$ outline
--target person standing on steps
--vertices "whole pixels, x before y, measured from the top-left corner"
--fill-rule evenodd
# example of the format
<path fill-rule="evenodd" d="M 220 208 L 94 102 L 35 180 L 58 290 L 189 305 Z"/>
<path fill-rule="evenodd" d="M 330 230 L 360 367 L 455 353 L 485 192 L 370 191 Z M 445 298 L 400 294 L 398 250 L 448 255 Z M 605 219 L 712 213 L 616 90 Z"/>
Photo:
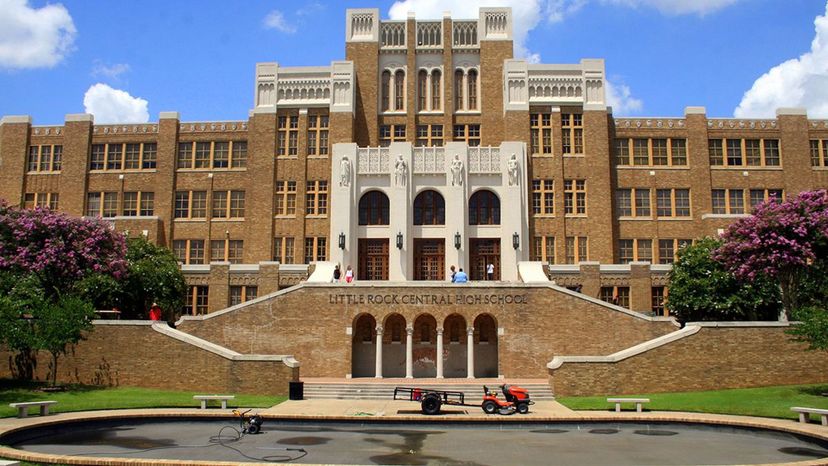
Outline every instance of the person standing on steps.
<path fill-rule="evenodd" d="M 341 270 L 339 265 L 337 263 L 333 272 L 333 281 L 334 283 L 338 283 L 340 281 L 341 277 Z"/>
<path fill-rule="evenodd" d="M 492 263 L 488 263 L 486 271 L 487 271 L 487 280 L 492 281 L 494 278 L 494 266 Z"/>
<path fill-rule="evenodd" d="M 354 274 L 351 265 L 348 265 L 345 274 L 345 279 L 346 283 L 352 283 L 354 279 Z"/>
<path fill-rule="evenodd" d="M 452 283 L 454 283 L 455 282 L 456 270 L 454 265 L 451 265 L 450 268 L 450 278 Z"/>

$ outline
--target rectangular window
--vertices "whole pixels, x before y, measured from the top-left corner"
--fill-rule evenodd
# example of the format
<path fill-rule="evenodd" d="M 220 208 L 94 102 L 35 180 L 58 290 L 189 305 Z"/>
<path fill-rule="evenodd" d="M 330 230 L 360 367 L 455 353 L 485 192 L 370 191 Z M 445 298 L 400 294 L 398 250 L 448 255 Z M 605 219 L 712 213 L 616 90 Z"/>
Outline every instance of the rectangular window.
<path fill-rule="evenodd" d="M 619 263 L 623 264 L 627 264 L 634 261 L 641 261 L 652 262 L 652 240 L 648 239 L 621 239 L 618 246 L 619 252 Z"/>
<path fill-rule="evenodd" d="M 641 138 L 633 139 L 633 165 L 644 166 L 649 166 L 649 152 L 648 139 Z"/>
<path fill-rule="evenodd" d="M 27 172 L 37 172 L 39 165 L 39 146 L 30 146 L 28 155 L 27 164 Z"/>
<path fill-rule="evenodd" d="M 296 204 L 296 181 L 283 181 L 276 181 L 276 216 L 295 216 Z"/>
<path fill-rule="evenodd" d="M 322 261 L 326 260 L 327 254 L 327 237 L 305 237 L 304 259 L 304 263 L 309 264 L 315 261 Z"/>
<path fill-rule="evenodd" d="M 583 121 L 582 114 L 574 113 L 561 113 L 562 129 L 562 153 L 565 155 L 570 154 L 579 155 L 584 153 L 583 142 Z"/>
<path fill-rule="evenodd" d="M 676 217 L 690 217 L 691 213 L 690 194 L 689 189 L 676 189 L 672 191 L 674 192 L 675 212 Z"/>
<path fill-rule="evenodd" d="M 273 260 L 285 264 L 294 264 L 294 238 L 290 237 L 276 237 L 274 240 L 274 256 Z"/>
<path fill-rule="evenodd" d="M 665 307 L 665 286 L 655 286 L 651 288 L 651 309 L 653 316 L 666 316 Z"/>
<path fill-rule="evenodd" d="M 204 240 L 188 240 L 188 264 L 204 264 L 205 260 L 205 247 Z"/>
<path fill-rule="evenodd" d="M 711 166 L 720 166 L 724 165 L 724 161 L 722 141 L 721 139 L 709 139 L 708 141 L 709 161 Z"/>
<path fill-rule="evenodd" d="M 317 181 L 308 181 L 306 189 L 306 215 L 316 215 L 320 216 L 327 215 L 328 195 L 328 185 L 327 180 L 321 180 Z"/>
<path fill-rule="evenodd" d="M 766 201 L 771 199 L 782 200 L 783 198 L 783 191 L 780 189 L 751 189 L 749 194 L 750 210 L 752 210 L 759 205 Z"/>
<path fill-rule="evenodd" d="M 616 213 L 618 217 L 650 217 L 650 190 L 647 188 L 624 188 L 616 191 L 617 204 Z"/>
<path fill-rule="evenodd" d="M 616 164 L 620 166 L 630 165 L 630 151 L 629 140 L 625 138 L 615 138 Z"/>
<path fill-rule="evenodd" d="M 124 169 L 129 170 L 135 170 L 141 168 L 140 162 L 141 150 L 141 145 L 136 143 L 131 143 L 126 145 L 124 160 Z"/>
<path fill-rule="evenodd" d="M 278 129 L 277 152 L 278 156 L 298 156 L 298 116 L 278 116 Z"/>
<path fill-rule="evenodd" d="M 228 168 L 230 159 L 230 142 L 216 141 L 218 142 L 214 142 L 213 151 L 213 159 L 212 164 L 213 168 Z"/>
<path fill-rule="evenodd" d="M 689 189 L 659 189 L 656 191 L 657 203 L 657 217 L 690 217 L 690 196 Z"/>
<path fill-rule="evenodd" d="M 532 181 L 532 185 L 533 189 L 532 194 L 532 203 L 533 213 L 535 216 L 554 215 L 554 197 L 553 180 L 549 179 L 537 179 Z"/>
<path fill-rule="evenodd" d="M 216 218 L 226 218 L 228 215 L 228 191 L 213 191 L 212 196 L 212 208 L 211 217 Z"/>
<path fill-rule="evenodd" d="M 481 126 L 478 124 L 472 124 L 468 125 L 454 125 L 453 132 L 453 140 L 459 142 L 465 142 L 468 146 L 473 147 L 480 146 L 481 142 Z"/>
<path fill-rule="evenodd" d="M 652 239 L 636 239 L 636 261 L 648 262 L 652 263 Z"/>
<path fill-rule="evenodd" d="M 674 138 L 670 140 L 671 150 L 672 165 L 677 166 L 682 166 L 687 165 L 687 158 L 686 139 L 676 139 Z"/>
<path fill-rule="evenodd" d="M 586 215 L 586 197 L 585 180 L 564 180 L 564 205 L 565 209 L 564 213 L 568 215 Z"/>
<path fill-rule="evenodd" d="M 810 149 L 811 163 L 812 167 L 823 167 L 828 166 L 828 140 L 810 140 Z"/>
<path fill-rule="evenodd" d="M 231 141 L 231 146 L 232 150 L 231 157 L 231 168 L 246 168 L 248 155 L 247 142 L 245 141 Z"/>
<path fill-rule="evenodd" d="M 623 264 L 627 264 L 633 261 L 635 256 L 634 239 L 620 239 L 618 247 L 619 253 L 619 263 Z"/>
<path fill-rule="evenodd" d="M 743 165 L 743 157 L 741 144 L 742 140 L 738 139 L 726 139 L 727 153 L 727 157 L 726 161 L 728 166 L 739 166 Z"/>
<path fill-rule="evenodd" d="M 588 238 L 583 236 L 579 236 L 577 237 L 565 237 L 565 252 L 566 256 L 565 260 L 567 264 L 574 264 L 579 262 L 588 261 Z"/>
<path fill-rule="evenodd" d="M 208 294 L 209 286 L 188 286 L 183 313 L 186 315 L 203 315 L 208 313 Z"/>
<path fill-rule="evenodd" d="M 622 307 L 629 308 L 630 306 L 630 288 L 625 286 L 617 286 L 611 287 L 601 287 L 599 298 L 603 301 Z"/>
<path fill-rule="evenodd" d="M 245 217 L 245 191 L 230 191 L 229 218 L 236 218 L 240 219 Z"/>
<path fill-rule="evenodd" d="M 127 216 L 138 216 L 138 192 L 123 192 L 123 211 L 122 215 Z"/>
<path fill-rule="evenodd" d="M 767 166 L 779 166 L 780 162 L 779 141 L 775 139 L 764 139 L 764 164 Z"/>
<path fill-rule="evenodd" d="M 769 166 L 779 166 L 781 162 L 779 144 L 779 139 L 736 139 L 714 140 L 709 140 L 711 157 L 711 165 L 739 167 L 746 166 L 750 167 Z M 719 153 L 724 140 L 726 147 L 726 157 L 721 157 L 717 154 L 714 161 L 714 146 Z M 814 156 L 815 150 L 813 142 L 811 145 L 811 151 L 812 165 L 814 162 Z"/>
<path fill-rule="evenodd" d="M 678 252 L 684 247 L 692 243 L 692 241 L 688 239 L 659 239 L 658 246 L 658 264 L 672 264 L 677 258 Z"/>
<path fill-rule="evenodd" d="M 104 192 L 103 195 L 103 206 L 101 216 L 105 218 L 110 218 L 116 216 L 118 211 L 118 192 Z"/>
<path fill-rule="evenodd" d="M 416 125 L 417 132 L 415 145 L 419 147 L 438 147 L 443 146 L 443 125 Z"/>
<path fill-rule="evenodd" d="M 714 189 L 711 191 L 712 207 L 712 214 L 727 214 L 727 209 L 726 190 L 722 189 Z"/>
<path fill-rule="evenodd" d="M 729 213 L 732 214 L 744 214 L 744 194 L 743 190 L 739 189 L 728 189 Z"/>
<path fill-rule="evenodd" d="M 329 139 L 329 115 L 308 115 L 308 155 L 313 156 L 323 156 L 328 155 L 329 151 L 328 143 Z"/>
<path fill-rule="evenodd" d="M 535 236 L 532 253 L 532 261 L 539 261 L 552 264 L 556 263 L 555 256 L 555 236 Z"/>
<path fill-rule="evenodd" d="M 193 168 L 193 142 L 182 142 L 178 144 L 178 149 L 176 159 L 176 168 L 181 169 L 189 169 Z M 94 153 L 94 146 L 93 148 L 93 155 Z"/>
<path fill-rule="evenodd" d="M 154 216 L 154 192 L 140 192 L 140 207 L 139 212 L 141 216 Z"/>
<path fill-rule="evenodd" d="M 121 170 L 123 167 L 123 160 L 122 160 L 124 145 L 122 144 L 107 144 L 106 159 L 107 157 L 106 166 L 106 170 Z"/>
<path fill-rule="evenodd" d="M 211 142 L 195 142 L 195 154 L 193 168 L 198 169 L 207 169 L 211 167 L 211 163 L 210 159 L 211 153 Z"/>
<path fill-rule="evenodd" d="M 25 193 L 24 198 L 23 207 L 28 209 L 39 208 L 48 208 L 54 211 L 58 209 L 59 193 L 50 193 L 40 192 L 38 193 Z"/>
<path fill-rule="evenodd" d="M 405 142 L 406 138 L 406 129 L 405 125 L 382 125 L 379 129 L 379 138 L 380 146 L 385 147 L 389 146 L 393 142 Z"/>
<path fill-rule="evenodd" d="M 632 202 L 632 189 L 618 189 L 616 192 L 616 213 L 617 217 L 630 217 L 633 215 Z"/>
<path fill-rule="evenodd" d="M 155 169 L 157 164 L 157 143 L 144 143 L 142 150 L 142 169 Z"/>
<path fill-rule="evenodd" d="M 229 293 L 229 305 L 234 306 L 257 298 L 258 290 L 256 286 L 244 285 L 238 286 L 230 286 Z"/>
<path fill-rule="evenodd" d="M 714 189 L 711 191 L 712 203 L 712 214 L 721 214 L 740 215 L 745 213 L 745 193 L 743 189 Z M 755 197 L 758 193 L 764 197 L 764 190 L 751 190 L 750 195 L 750 200 L 751 206 L 755 201 Z"/>
<path fill-rule="evenodd" d="M 652 147 L 652 165 L 659 166 L 667 166 L 669 163 L 668 156 L 668 152 L 667 139 L 651 139 Z"/>
<path fill-rule="evenodd" d="M 85 215 L 91 217 L 96 216 L 100 216 L 102 202 L 102 193 L 96 192 L 92 192 L 87 194 L 87 207 Z"/>
<path fill-rule="evenodd" d="M 532 155 L 552 155 L 552 134 L 551 113 L 532 113 L 530 116 L 530 147 Z"/>
<path fill-rule="evenodd" d="M 745 139 L 745 165 L 750 166 L 761 166 L 761 149 L 760 140 L 756 139 Z"/>
<path fill-rule="evenodd" d="M 175 193 L 174 208 L 174 218 L 190 218 L 190 191 L 179 191 Z"/>

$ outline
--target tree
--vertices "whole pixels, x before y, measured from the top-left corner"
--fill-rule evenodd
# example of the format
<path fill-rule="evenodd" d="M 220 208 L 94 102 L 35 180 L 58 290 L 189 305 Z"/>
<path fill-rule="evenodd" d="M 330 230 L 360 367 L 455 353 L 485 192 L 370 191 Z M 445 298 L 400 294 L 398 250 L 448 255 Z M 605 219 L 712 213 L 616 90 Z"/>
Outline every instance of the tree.
<path fill-rule="evenodd" d="M 678 258 L 669 275 L 669 287 L 668 306 L 681 322 L 698 321 L 769 320 L 774 319 L 779 307 L 779 294 L 776 287 L 766 281 L 760 280 L 749 283 L 742 283 L 721 264 L 713 259 L 712 253 L 721 246 L 722 242 L 711 238 L 703 238 L 692 245 L 688 245 L 679 251 Z"/>
<path fill-rule="evenodd" d="M 783 307 L 778 320 L 788 320 L 794 310 L 802 305 L 801 285 L 809 269 L 816 263 L 828 259 L 828 194 L 825 190 L 809 191 L 783 201 L 773 199 L 758 206 L 751 216 L 740 219 L 729 226 L 722 236 L 724 243 L 713 255 L 739 278 L 749 282 L 764 276 L 777 282 L 781 292 Z"/>
<path fill-rule="evenodd" d="M 186 288 L 184 278 L 176 259 L 169 249 L 154 244 L 141 237 L 127 239 L 127 249 L 126 253 L 127 271 L 126 276 L 120 279 L 115 279 L 108 275 L 96 274 L 85 278 L 78 286 L 80 293 L 100 308 L 118 307 L 122 312 L 122 318 L 143 318 L 153 302 L 158 303 L 164 311 L 168 319 L 175 319 L 183 304 Z"/>
<path fill-rule="evenodd" d="M 33 309 L 32 320 L 32 337 L 34 349 L 47 351 L 52 355 L 51 378 L 51 384 L 55 385 L 56 381 L 59 355 L 66 353 L 67 345 L 75 344 L 83 338 L 83 332 L 92 329 L 91 321 L 95 316 L 95 310 L 92 304 L 76 296 L 60 296 L 54 301 L 43 300 Z"/>
<path fill-rule="evenodd" d="M 799 321 L 796 325 L 792 326 L 788 333 L 794 336 L 795 340 L 808 343 L 810 350 L 828 350 L 828 311 L 823 307 L 810 305 L 801 308 L 794 311 L 793 318 Z"/>

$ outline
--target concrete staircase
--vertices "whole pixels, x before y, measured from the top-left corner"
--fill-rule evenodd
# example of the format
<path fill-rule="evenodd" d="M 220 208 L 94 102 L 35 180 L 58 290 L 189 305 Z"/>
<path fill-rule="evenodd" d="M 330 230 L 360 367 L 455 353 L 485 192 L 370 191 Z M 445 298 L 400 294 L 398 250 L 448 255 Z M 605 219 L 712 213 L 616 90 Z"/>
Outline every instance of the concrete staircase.
<path fill-rule="evenodd" d="M 436 382 L 432 379 L 417 379 L 413 380 L 402 380 L 398 382 L 384 383 L 373 382 L 369 383 L 349 382 L 315 382 L 305 381 L 304 386 L 304 399 L 333 399 L 356 400 L 392 400 L 394 388 L 398 386 L 423 388 L 439 390 L 464 392 L 469 400 L 483 399 L 483 384 L 497 392 L 499 397 L 503 397 L 499 387 L 504 381 L 482 380 L 477 383 L 444 383 Z M 549 385 L 545 383 L 522 383 L 518 382 L 513 384 L 528 389 L 532 400 L 554 400 L 554 396 Z"/>

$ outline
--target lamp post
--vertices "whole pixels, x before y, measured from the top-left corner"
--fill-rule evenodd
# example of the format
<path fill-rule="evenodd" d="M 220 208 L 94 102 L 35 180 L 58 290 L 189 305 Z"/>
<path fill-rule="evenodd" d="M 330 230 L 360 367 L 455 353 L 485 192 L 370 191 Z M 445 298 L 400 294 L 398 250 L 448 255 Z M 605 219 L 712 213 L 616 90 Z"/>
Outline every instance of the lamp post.
<path fill-rule="evenodd" d="M 459 232 L 456 232 L 454 236 L 454 244 L 455 248 L 459 250 L 460 249 L 462 244 L 461 241 L 461 236 Z"/>
<path fill-rule="evenodd" d="M 397 249 L 402 249 L 403 247 L 403 234 L 400 232 L 399 231 L 396 237 L 396 245 Z"/>
<path fill-rule="evenodd" d="M 346 241 L 346 237 L 343 231 L 339 234 L 338 241 L 338 245 L 341 250 L 345 250 Z"/>
<path fill-rule="evenodd" d="M 517 250 L 520 246 L 520 238 L 518 233 L 516 232 L 515 232 L 512 237 L 513 244 L 513 248 Z"/>

